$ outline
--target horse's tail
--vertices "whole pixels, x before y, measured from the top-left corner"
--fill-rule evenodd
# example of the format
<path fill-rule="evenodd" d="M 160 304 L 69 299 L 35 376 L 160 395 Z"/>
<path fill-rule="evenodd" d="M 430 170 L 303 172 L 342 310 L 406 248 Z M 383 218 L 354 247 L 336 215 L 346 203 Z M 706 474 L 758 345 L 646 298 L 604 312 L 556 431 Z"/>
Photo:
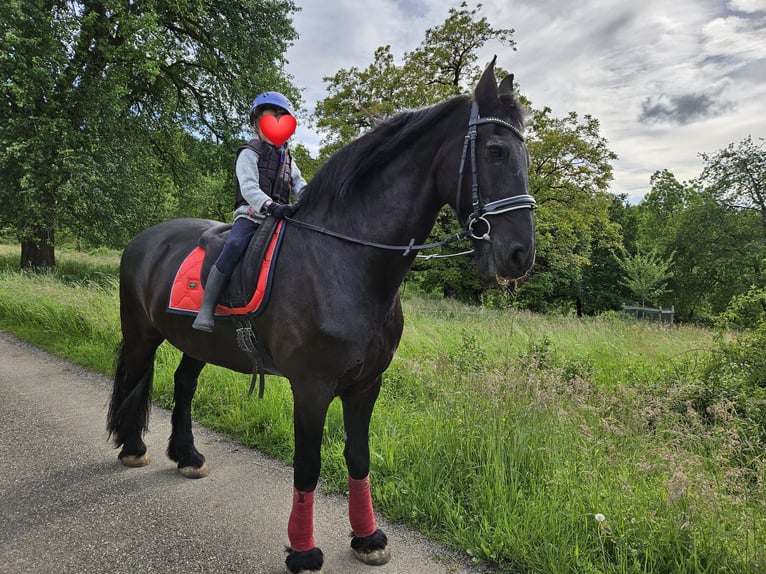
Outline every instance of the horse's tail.
<path fill-rule="evenodd" d="M 154 366 L 153 354 L 145 369 L 138 377 L 129 378 L 125 343 L 123 339 L 118 346 L 116 354 L 117 358 L 114 373 L 114 382 L 107 419 L 107 430 L 116 447 L 121 446 L 127 437 L 139 437 L 147 430 L 150 408 L 150 398 L 152 386 Z"/>

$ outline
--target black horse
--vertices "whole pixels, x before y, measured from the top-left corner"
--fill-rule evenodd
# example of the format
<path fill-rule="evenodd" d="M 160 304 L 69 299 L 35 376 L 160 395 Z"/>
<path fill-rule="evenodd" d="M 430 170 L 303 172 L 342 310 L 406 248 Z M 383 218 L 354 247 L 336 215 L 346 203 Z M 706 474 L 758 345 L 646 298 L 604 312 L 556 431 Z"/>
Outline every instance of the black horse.
<path fill-rule="evenodd" d="M 475 261 L 482 274 L 503 283 L 522 277 L 532 267 L 535 252 L 533 198 L 528 195 L 528 156 L 523 137 L 523 110 L 512 94 L 513 75 L 496 83 L 493 59 L 480 80 L 472 97 L 460 96 L 427 108 L 399 114 L 337 152 L 320 170 L 304 192 L 294 220 L 287 221 L 268 308 L 254 319 L 254 329 L 274 363 L 271 372 L 288 378 L 294 399 L 294 500 L 287 527 L 290 548 L 286 562 L 290 572 L 319 571 L 324 559 L 313 538 L 313 495 L 320 473 L 320 447 L 327 408 L 336 396 L 341 398 L 346 435 L 345 457 L 349 476 L 349 517 L 354 535 L 351 545 L 356 557 L 369 564 L 383 564 L 390 558 L 386 537 L 375 525 L 369 490 L 369 424 L 384 373 L 396 350 L 404 327 L 398 289 L 445 203 L 453 206 L 475 248 Z M 120 452 L 118 457 L 126 466 L 143 466 L 149 462 L 142 436 L 147 427 L 155 350 L 165 339 L 184 353 L 175 375 L 174 406 L 168 452 L 185 477 L 206 476 L 205 458 L 194 447 L 190 410 L 198 376 L 207 362 L 245 373 L 253 372 L 251 356 L 237 347 L 232 321 L 218 321 L 213 335 L 191 329 L 192 317 L 166 312 L 171 284 L 180 263 L 203 233 L 217 222 L 181 218 L 160 224 L 139 233 L 125 249 L 120 266 L 120 308 L 122 335 L 107 426 Z"/>

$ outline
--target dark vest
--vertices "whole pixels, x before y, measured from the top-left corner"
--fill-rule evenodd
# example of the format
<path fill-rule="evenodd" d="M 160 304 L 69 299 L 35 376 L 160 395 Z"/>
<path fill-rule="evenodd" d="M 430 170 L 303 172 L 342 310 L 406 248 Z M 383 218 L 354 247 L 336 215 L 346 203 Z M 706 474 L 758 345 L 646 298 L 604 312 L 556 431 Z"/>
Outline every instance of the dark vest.
<path fill-rule="evenodd" d="M 237 158 L 243 149 L 248 148 L 258 153 L 259 183 L 261 190 L 273 200 L 282 203 L 289 203 L 292 186 L 291 171 L 291 156 L 286 146 L 277 147 L 258 139 L 253 139 L 237 148 Z M 248 203 L 241 194 L 240 184 L 235 175 L 235 210 Z"/>

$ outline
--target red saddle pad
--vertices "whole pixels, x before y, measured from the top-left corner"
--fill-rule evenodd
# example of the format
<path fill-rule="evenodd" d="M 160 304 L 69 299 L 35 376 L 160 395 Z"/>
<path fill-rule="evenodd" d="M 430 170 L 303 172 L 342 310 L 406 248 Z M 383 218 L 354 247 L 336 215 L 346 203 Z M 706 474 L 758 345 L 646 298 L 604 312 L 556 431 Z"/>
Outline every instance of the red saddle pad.
<path fill-rule="evenodd" d="M 201 279 L 201 268 L 205 253 L 204 249 L 197 246 L 183 261 L 176 274 L 171 290 L 168 310 L 172 312 L 196 314 L 200 309 L 204 294 Z M 219 304 L 216 308 L 216 315 L 243 315 L 256 312 L 265 302 L 273 268 L 272 263 L 275 258 L 275 251 L 283 222 L 281 222 L 271 238 L 264 257 L 258 279 L 256 288 L 250 301 L 243 307 L 232 308 Z"/>

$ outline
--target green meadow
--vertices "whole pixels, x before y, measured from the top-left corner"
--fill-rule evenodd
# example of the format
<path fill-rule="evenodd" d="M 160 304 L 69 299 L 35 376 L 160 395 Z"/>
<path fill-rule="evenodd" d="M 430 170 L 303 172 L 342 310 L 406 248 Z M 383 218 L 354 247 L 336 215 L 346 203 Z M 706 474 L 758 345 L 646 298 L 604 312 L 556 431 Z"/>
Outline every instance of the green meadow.
<path fill-rule="evenodd" d="M 724 402 L 710 404 L 708 417 L 690 399 L 704 382 L 699 373 L 716 346 L 713 331 L 684 325 L 671 328 L 621 319 L 618 315 L 584 318 L 538 315 L 515 309 L 487 309 L 424 296 L 404 285 L 405 332 L 398 353 L 386 374 L 371 426 L 373 500 L 378 511 L 505 573 L 766 573 L 766 462 L 762 451 L 748 448 L 745 421 Z M 111 253 L 85 255 L 59 250 L 57 271 L 45 275 L 18 272 L 18 246 L 0 246 L 0 328 L 94 371 L 110 375 L 119 334 L 117 282 L 118 255 Z M 288 462 L 292 456 L 292 404 L 287 380 L 268 376 L 264 400 L 246 395 L 251 378 L 209 365 L 202 373 L 194 404 L 195 421 L 236 438 L 246 445 Z M 326 489 L 343 492 L 346 484 L 341 407 L 336 400 L 327 418 L 323 450 L 323 483 Z M 165 343 L 158 352 L 153 398 L 157 405 L 172 406 L 172 375 L 181 354 Z"/>

